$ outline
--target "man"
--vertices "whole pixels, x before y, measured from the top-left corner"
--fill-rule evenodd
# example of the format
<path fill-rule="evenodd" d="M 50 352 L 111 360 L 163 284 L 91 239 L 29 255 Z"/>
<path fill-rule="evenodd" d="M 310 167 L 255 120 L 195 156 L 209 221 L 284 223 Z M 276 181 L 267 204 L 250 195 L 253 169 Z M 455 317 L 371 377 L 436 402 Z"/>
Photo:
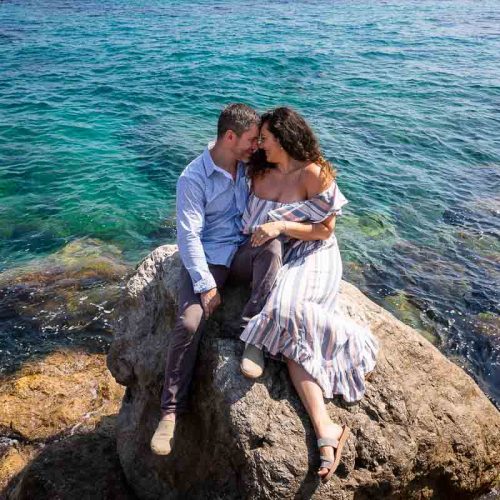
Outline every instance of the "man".
<path fill-rule="evenodd" d="M 183 266 L 180 274 L 179 291 L 179 309 L 176 324 L 170 335 L 166 359 L 165 378 L 161 401 L 162 416 L 151 442 L 151 450 L 158 455 L 168 455 L 172 449 L 176 417 L 187 410 L 189 391 L 199 344 L 205 322 L 221 303 L 220 292 L 229 276 L 241 282 L 252 283 L 252 294 L 243 311 L 242 327 L 261 310 L 272 287 L 282 263 L 282 249 L 280 240 L 274 239 L 261 246 L 253 247 L 249 239 L 242 234 L 241 217 L 246 205 L 248 194 L 248 187 L 244 164 L 257 148 L 259 132 L 259 117 L 254 110 L 243 104 L 231 104 L 224 109 L 219 116 L 216 141 L 212 149 L 208 148 L 183 171 L 177 183 L 177 222 L 178 246 Z M 263 371 L 263 359 L 261 351 L 252 346 L 247 346 L 241 367 L 247 376 L 258 377 Z"/>

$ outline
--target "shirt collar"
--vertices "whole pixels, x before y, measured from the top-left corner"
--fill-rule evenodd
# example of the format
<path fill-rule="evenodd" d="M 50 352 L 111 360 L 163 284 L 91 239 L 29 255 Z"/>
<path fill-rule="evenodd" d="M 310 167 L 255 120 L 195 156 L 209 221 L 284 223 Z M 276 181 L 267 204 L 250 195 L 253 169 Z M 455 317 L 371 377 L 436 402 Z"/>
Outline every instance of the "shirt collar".
<path fill-rule="evenodd" d="M 219 172 L 232 181 L 234 181 L 230 173 L 215 164 L 211 156 L 210 151 L 215 143 L 215 141 L 213 141 L 208 144 L 203 153 L 203 162 L 207 176 L 211 176 L 214 171 Z M 240 177 L 242 168 L 244 168 L 244 164 L 242 162 L 238 162 L 237 171 L 237 177 L 236 181 Z"/>

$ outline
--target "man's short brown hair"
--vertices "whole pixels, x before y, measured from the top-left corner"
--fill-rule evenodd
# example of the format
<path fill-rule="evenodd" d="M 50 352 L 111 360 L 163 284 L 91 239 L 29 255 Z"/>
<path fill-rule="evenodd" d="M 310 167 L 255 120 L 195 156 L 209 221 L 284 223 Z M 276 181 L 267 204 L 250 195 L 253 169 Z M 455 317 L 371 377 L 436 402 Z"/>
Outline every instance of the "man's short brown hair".
<path fill-rule="evenodd" d="M 259 124 L 260 118 L 256 111 L 244 104 L 240 103 L 233 103 L 225 107 L 222 111 L 219 116 L 217 130 L 217 137 L 222 138 L 227 131 L 231 130 L 240 136 L 254 124 Z"/>

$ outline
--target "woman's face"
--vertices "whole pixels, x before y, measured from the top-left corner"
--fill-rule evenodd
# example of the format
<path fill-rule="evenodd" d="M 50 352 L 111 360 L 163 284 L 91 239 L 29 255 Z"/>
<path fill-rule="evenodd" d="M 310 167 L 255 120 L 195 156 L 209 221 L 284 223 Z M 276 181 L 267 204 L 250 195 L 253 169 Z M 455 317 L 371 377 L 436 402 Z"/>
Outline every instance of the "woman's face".
<path fill-rule="evenodd" d="M 279 163 L 283 156 L 284 151 L 281 147 L 279 142 L 275 136 L 269 131 L 268 124 L 266 121 L 262 126 L 260 132 L 260 142 L 259 147 L 265 152 L 267 161 L 271 163 Z"/>

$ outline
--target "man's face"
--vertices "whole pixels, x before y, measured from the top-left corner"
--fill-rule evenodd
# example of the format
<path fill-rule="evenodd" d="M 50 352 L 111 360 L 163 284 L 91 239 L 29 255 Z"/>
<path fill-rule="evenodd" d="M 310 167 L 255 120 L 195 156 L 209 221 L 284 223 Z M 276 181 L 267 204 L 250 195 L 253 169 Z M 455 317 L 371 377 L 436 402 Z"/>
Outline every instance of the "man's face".
<path fill-rule="evenodd" d="M 241 161 L 246 162 L 249 160 L 252 153 L 256 151 L 258 147 L 259 128 L 257 124 L 254 124 L 247 130 L 240 135 L 242 136 L 235 136 L 234 151 L 236 158 Z"/>

